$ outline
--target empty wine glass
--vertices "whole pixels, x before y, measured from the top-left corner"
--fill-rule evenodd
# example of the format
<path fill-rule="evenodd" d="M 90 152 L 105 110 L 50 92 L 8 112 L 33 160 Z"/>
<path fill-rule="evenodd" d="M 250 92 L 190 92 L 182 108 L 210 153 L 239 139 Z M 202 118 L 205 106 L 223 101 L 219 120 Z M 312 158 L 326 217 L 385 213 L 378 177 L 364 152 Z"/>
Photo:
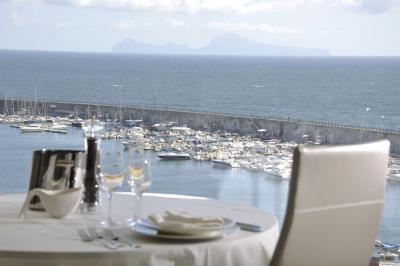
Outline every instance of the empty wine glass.
<path fill-rule="evenodd" d="M 108 204 L 108 210 L 107 219 L 101 222 L 102 227 L 110 227 L 121 224 L 120 223 L 112 219 L 112 198 L 113 192 L 122 184 L 124 176 L 124 165 L 123 148 L 120 142 L 113 141 L 109 150 L 103 151 L 100 157 L 100 166 L 101 168 L 98 182 L 103 191 L 107 192 Z"/>
<path fill-rule="evenodd" d="M 138 146 L 133 149 L 130 153 L 130 158 L 128 164 L 128 168 L 127 172 L 128 178 L 128 182 L 135 197 L 135 207 L 133 217 L 128 222 L 131 226 L 135 225 L 137 221 L 141 215 L 141 201 L 143 193 L 151 186 L 151 169 L 150 162 L 145 159 L 143 148 Z"/>

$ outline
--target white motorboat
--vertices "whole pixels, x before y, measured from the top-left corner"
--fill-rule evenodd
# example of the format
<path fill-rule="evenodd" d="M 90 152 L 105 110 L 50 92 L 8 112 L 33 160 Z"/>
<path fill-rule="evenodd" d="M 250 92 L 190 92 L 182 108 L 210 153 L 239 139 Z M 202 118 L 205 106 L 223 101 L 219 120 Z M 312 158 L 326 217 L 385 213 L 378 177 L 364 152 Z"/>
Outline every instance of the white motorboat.
<path fill-rule="evenodd" d="M 158 157 L 165 160 L 187 160 L 191 159 L 191 157 L 188 153 L 182 152 L 162 152 L 157 154 Z"/>
<path fill-rule="evenodd" d="M 49 128 L 45 130 L 46 132 L 55 133 L 63 134 L 67 134 L 67 131 L 63 129 L 51 128 Z"/>
<path fill-rule="evenodd" d="M 229 161 L 225 160 L 213 160 L 214 165 L 215 167 L 226 168 L 232 168 L 232 164 Z"/>
<path fill-rule="evenodd" d="M 74 127 L 81 128 L 82 126 L 83 120 L 75 120 L 71 123 L 72 127 Z"/>
<path fill-rule="evenodd" d="M 53 129 L 64 130 L 68 129 L 69 126 L 65 124 L 61 124 L 55 123 L 51 125 L 50 128 Z"/>
<path fill-rule="evenodd" d="M 282 180 L 286 180 L 290 178 L 290 177 L 286 175 L 282 175 L 282 174 L 276 171 L 269 171 L 265 173 L 269 174 L 267 175 L 269 176 L 276 179 Z"/>
<path fill-rule="evenodd" d="M 122 142 L 124 149 L 125 150 L 127 150 L 131 147 L 135 147 L 137 144 L 136 140 L 128 140 L 130 141 L 126 141 Z"/>
<path fill-rule="evenodd" d="M 21 125 L 17 124 L 11 124 L 10 127 L 15 128 L 21 128 Z"/>
<path fill-rule="evenodd" d="M 400 179 L 400 173 L 392 173 L 394 174 L 389 174 L 387 177 L 387 179 L 393 181 L 398 181 L 399 183 Z"/>
<path fill-rule="evenodd" d="M 26 133 L 43 132 L 45 129 L 40 125 L 31 125 L 27 126 L 21 126 L 20 129 L 22 133 Z"/>

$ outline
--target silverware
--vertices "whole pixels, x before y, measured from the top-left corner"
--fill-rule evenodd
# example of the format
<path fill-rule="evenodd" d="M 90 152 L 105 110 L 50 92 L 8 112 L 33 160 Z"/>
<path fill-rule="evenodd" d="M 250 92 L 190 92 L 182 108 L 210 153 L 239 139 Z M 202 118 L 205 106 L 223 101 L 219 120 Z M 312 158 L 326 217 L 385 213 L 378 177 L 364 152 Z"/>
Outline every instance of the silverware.
<path fill-rule="evenodd" d="M 88 228 L 86 229 L 79 229 L 78 232 L 79 235 L 82 240 L 86 242 L 95 241 L 99 242 L 100 243 L 105 247 L 111 249 L 116 249 L 121 246 L 121 244 L 115 241 L 106 239 L 99 236 L 94 228 L 92 229 Z"/>
<path fill-rule="evenodd" d="M 239 226 L 241 230 L 253 232 L 261 232 L 263 231 L 260 225 L 251 224 L 239 222 L 235 222 L 237 223 L 235 224 Z"/>
<path fill-rule="evenodd" d="M 97 228 L 93 227 L 89 227 L 86 229 L 91 236 L 100 241 L 104 241 L 102 242 L 108 244 L 106 245 L 114 249 L 119 248 L 117 247 L 122 247 L 123 245 L 122 243 L 118 242 L 118 238 L 114 238 L 108 237 L 105 235 L 103 230 L 97 230 Z"/>
<path fill-rule="evenodd" d="M 78 233 L 81 239 L 86 242 L 91 241 L 95 240 L 90 236 L 89 235 L 86 231 L 87 230 L 82 229 L 78 229 Z"/>
<path fill-rule="evenodd" d="M 106 236 L 112 239 L 117 241 L 120 240 L 126 244 L 130 247 L 135 248 L 141 248 L 141 246 L 137 244 L 136 244 L 128 238 L 124 236 L 117 236 L 113 233 L 111 229 L 107 228 L 103 230 L 103 232 L 105 236 Z"/>

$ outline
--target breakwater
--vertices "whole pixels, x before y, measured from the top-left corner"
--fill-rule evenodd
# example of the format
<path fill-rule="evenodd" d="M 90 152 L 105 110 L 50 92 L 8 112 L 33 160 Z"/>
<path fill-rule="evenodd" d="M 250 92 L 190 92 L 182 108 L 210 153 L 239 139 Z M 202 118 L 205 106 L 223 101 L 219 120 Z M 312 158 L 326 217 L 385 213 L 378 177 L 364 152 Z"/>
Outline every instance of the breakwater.
<path fill-rule="evenodd" d="M 323 144 L 347 144 L 371 141 L 385 138 L 391 140 L 391 154 L 400 154 L 400 131 L 388 129 L 378 128 L 314 121 L 304 121 L 296 119 L 281 117 L 243 116 L 223 113 L 214 113 L 187 111 L 167 108 L 163 108 L 140 106 L 127 106 L 78 102 L 44 101 L 39 102 L 31 100 L 13 99 L 5 99 L 0 102 L 0 112 L 10 114 L 20 112 L 51 115 L 73 115 L 85 118 L 95 114 L 105 119 L 142 120 L 144 124 L 148 125 L 165 122 L 174 122 L 178 125 L 186 125 L 191 128 L 199 130 L 206 130 L 215 131 L 219 130 L 246 135 L 257 136 L 261 138 L 275 138 L 285 141 L 294 141 L 300 143 L 307 141 L 317 142 Z"/>

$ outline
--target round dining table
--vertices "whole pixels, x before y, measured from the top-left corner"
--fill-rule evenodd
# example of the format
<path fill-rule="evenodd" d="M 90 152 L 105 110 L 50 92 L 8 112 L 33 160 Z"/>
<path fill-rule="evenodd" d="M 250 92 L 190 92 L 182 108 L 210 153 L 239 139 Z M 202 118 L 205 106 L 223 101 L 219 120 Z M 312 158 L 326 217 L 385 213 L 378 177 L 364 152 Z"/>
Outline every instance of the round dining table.
<path fill-rule="evenodd" d="M 65 218 L 61 219 L 51 218 L 45 211 L 28 211 L 23 220 L 17 217 L 27 194 L 6 194 L 0 195 L 0 265 L 71 265 L 75 266 L 106 265 L 204 265 L 268 265 L 279 237 L 279 226 L 276 217 L 248 205 L 230 204 L 217 200 L 205 198 L 179 195 L 145 193 L 142 202 L 142 217 L 152 214 L 159 214 L 166 211 L 185 212 L 198 216 L 217 217 L 225 217 L 237 222 L 258 225 L 262 228 L 260 232 L 240 230 L 216 239 L 199 240 L 162 239 L 141 234 L 126 226 L 116 227 L 110 231 L 121 240 L 126 240 L 126 244 L 115 249 L 106 248 L 101 241 L 82 241 L 78 230 L 97 226 L 106 215 L 107 203 L 95 213 L 83 213 L 77 210 Z M 134 199 L 133 193 L 114 193 L 112 205 L 112 216 L 117 220 L 123 221 L 132 216 Z"/>

